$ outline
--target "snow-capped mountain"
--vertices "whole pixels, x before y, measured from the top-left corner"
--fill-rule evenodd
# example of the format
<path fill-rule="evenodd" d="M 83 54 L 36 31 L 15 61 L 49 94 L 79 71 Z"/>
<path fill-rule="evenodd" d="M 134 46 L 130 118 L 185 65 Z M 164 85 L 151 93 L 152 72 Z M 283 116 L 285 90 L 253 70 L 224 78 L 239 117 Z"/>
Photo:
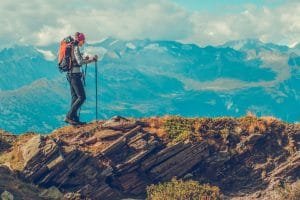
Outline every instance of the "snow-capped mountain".
<path fill-rule="evenodd" d="M 260 115 L 272 115 L 287 121 L 299 121 L 300 113 L 297 109 L 300 105 L 299 97 L 300 93 L 300 82 L 299 55 L 295 48 L 273 44 L 266 44 L 256 40 L 233 41 L 217 47 L 209 46 L 202 48 L 193 44 L 184 44 L 173 41 L 162 41 L 140 40 L 127 41 L 107 38 L 97 43 L 89 44 L 84 48 L 84 52 L 91 55 L 96 54 L 101 57 L 98 63 L 99 109 L 101 118 L 106 118 L 117 115 L 140 117 L 157 115 L 176 114 L 187 116 L 241 116 L 250 111 Z M 53 45 L 46 47 L 18 46 L 0 51 L 0 72 L 5 75 L 0 81 L 0 113 L 0 128 L 15 132 L 33 131 L 48 132 L 64 124 L 62 121 L 69 106 L 69 93 L 68 84 L 63 74 L 58 73 L 55 57 L 57 46 Z M 87 69 L 87 100 L 81 111 L 82 118 L 86 120 L 94 120 L 95 112 L 95 82 L 94 65 L 90 64 Z"/>

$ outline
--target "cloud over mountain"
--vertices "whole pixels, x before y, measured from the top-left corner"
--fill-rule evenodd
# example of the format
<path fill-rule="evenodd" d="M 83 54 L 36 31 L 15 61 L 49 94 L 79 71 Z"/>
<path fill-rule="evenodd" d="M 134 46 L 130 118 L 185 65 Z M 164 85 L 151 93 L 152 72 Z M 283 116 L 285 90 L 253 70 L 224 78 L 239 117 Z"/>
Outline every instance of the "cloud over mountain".
<path fill-rule="evenodd" d="M 300 12 L 300 3 L 296 1 L 291 0 L 275 7 L 259 7 L 252 4 L 239 5 L 242 11 L 237 12 L 229 6 L 223 9 L 226 11 L 210 10 L 206 12 L 194 10 L 189 10 L 181 5 L 169 0 L 122 1 L 118 0 L 109 1 L 99 0 L 76 1 L 59 0 L 45 1 L 35 0 L 24 2 L 20 0 L 5 0 L 1 2 L 0 11 L 4 17 L 0 21 L 1 28 L 0 33 L 1 36 L 0 41 L 2 45 L 8 45 L 12 43 L 22 43 L 38 45 L 46 45 L 50 43 L 59 41 L 63 37 L 77 31 L 81 31 L 86 33 L 89 41 L 94 41 L 102 37 L 110 36 L 127 40 L 150 38 L 148 39 L 174 40 L 195 43 L 202 45 L 214 44 L 213 45 L 224 43 L 226 41 L 247 38 L 258 38 L 265 42 L 271 42 L 292 45 L 299 41 L 300 29 L 300 16 L 296 14 Z"/>

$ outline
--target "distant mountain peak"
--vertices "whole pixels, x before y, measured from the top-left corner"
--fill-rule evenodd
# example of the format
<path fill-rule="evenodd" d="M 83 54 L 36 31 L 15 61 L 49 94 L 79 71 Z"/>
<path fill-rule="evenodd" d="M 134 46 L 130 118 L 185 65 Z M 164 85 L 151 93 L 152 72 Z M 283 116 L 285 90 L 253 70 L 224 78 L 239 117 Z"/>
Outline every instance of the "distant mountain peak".
<path fill-rule="evenodd" d="M 235 40 L 229 41 L 218 47 L 228 47 L 232 48 L 236 50 L 243 51 L 251 50 L 260 51 L 262 50 L 273 51 L 287 52 L 289 49 L 289 47 L 288 46 L 271 43 L 266 43 L 258 39 L 254 38 L 248 38 L 250 39 Z"/>

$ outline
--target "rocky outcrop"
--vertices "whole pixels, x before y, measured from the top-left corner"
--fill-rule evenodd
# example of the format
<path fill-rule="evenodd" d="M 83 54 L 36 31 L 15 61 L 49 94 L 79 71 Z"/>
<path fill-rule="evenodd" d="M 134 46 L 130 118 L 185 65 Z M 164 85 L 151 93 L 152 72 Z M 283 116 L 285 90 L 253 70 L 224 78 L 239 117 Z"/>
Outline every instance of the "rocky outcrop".
<path fill-rule="evenodd" d="M 13 135 L 9 133 L 2 130 L 0 130 L 0 153 L 4 152 L 5 151 L 10 148 L 16 139 L 16 136 Z"/>
<path fill-rule="evenodd" d="M 262 120 L 253 127 L 231 118 L 205 120 L 192 131 L 200 137 L 196 140 L 187 139 L 175 142 L 170 140 L 166 135 L 158 134 L 161 127 L 157 127 L 157 122 L 154 127 L 151 119 L 144 119 L 138 120 L 115 117 L 110 120 L 94 122 L 81 127 L 66 127 L 59 129 L 48 135 L 41 135 L 33 134 L 15 139 L 0 157 L 0 163 L 8 166 L 19 173 L 18 177 L 22 179 L 33 183 L 41 188 L 49 188 L 54 187 L 64 194 L 64 199 L 80 199 L 84 198 L 97 199 L 121 199 L 127 197 L 141 198 L 145 197 L 145 189 L 147 185 L 169 180 L 175 176 L 179 178 L 191 178 L 198 181 L 219 186 L 225 198 L 235 198 L 239 196 L 250 197 L 254 196 L 262 198 L 277 184 L 281 181 L 295 182 L 300 176 L 300 159 L 299 155 L 300 139 L 300 125 L 286 124 L 277 120 Z M 4 159 L 5 155 L 14 159 Z M 40 194 L 38 198 L 44 198 Z M 42 194 L 47 195 L 47 191 Z"/>
<path fill-rule="evenodd" d="M 48 198 L 43 198 L 41 194 L 47 191 L 47 190 L 39 188 L 38 187 L 26 182 L 21 180 L 19 175 L 17 173 L 13 173 L 10 169 L 4 166 L 0 166 L 0 199 L 11 200 L 15 199 L 16 200 L 24 199 L 25 200 L 30 200 L 34 199 L 39 200 L 46 199 Z"/>

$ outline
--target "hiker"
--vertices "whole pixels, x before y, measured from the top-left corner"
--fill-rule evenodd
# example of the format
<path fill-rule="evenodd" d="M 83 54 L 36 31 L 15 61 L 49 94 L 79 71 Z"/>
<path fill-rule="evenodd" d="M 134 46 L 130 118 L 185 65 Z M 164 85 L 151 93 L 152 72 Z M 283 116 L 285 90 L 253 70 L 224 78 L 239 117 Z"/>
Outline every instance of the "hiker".
<path fill-rule="evenodd" d="M 83 75 L 80 69 L 82 65 L 97 61 L 98 57 L 96 55 L 91 58 L 90 59 L 87 55 L 84 59 L 79 49 L 79 47 L 83 46 L 85 42 L 85 35 L 82 33 L 77 32 L 75 33 L 75 37 L 74 39 L 70 38 L 73 40 L 73 47 L 71 53 L 71 67 L 68 69 L 67 74 L 67 79 L 70 85 L 71 97 L 71 107 L 64 121 L 72 125 L 81 125 L 86 124 L 85 122 L 81 122 L 78 115 L 78 111 L 84 102 L 86 98 L 86 96 L 84 86 L 82 81 Z"/>

